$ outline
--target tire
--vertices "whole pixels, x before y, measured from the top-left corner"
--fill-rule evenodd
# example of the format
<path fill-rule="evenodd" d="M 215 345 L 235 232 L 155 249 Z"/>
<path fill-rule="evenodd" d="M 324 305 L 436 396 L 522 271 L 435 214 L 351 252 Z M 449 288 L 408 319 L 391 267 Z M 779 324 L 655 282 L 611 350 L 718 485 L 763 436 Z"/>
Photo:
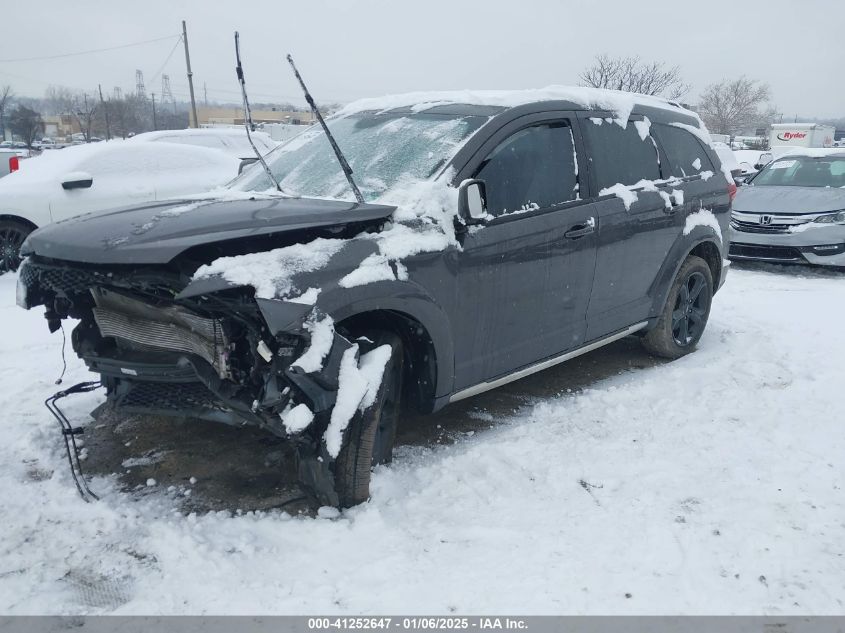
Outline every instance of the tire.
<path fill-rule="evenodd" d="M 21 261 L 20 254 L 20 248 L 23 242 L 30 233 L 34 230 L 32 226 L 16 220 L 0 220 L 0 274 L 11 271 L 16 271 Z"/>
<path fill-rule="evenodd" d="M 387 463 L 391 461 L 400 409 L 404 366 L 402 340 L 396 335 L 387 331 L 366 336 L 373 342 L 359 341 L 362 354 L 386 344 L 391 346 L 392 353 L 385 367 L 382 382 L 373 406 L 362 412 L 357 411 L 347 428 L 342 446 L 335 463 L 334 477 L 338 503 L 341 508 L 348 508 L 368 500 L 371 471 L 375 465 Z"/>
<path fill-rule="evenodd" d="M 708 265 L 702 258 L 690 255 L 683 263 L 670 289 L 665 306 L 655 326 L 641 339 L 646 350 L 653 355 L 669 359 L 679 358 L 693 351 L 704 332 L 709 315 L 713 294 L 713 282 L 711 270 Z"/>

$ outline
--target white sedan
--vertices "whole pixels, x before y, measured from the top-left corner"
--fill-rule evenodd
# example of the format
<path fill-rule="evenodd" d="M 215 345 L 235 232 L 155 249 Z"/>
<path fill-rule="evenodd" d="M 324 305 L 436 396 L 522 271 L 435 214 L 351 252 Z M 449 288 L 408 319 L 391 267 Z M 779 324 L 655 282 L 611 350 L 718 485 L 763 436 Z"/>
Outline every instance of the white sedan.
<path fill-rule="evenodd" d="M 66 148 L 20 162 L 20 170 L 0 179 L 0 273 L 16 269 L 19 262 L 19 248 L 28 234 L 40 226 L 84 213 L 101 211 L 201 192 L 223 185 L 238 174 L 241 160 L 232 154 L 217 149 L 167 142 L 145 142 L 133 140 L 115 140 Z"/>

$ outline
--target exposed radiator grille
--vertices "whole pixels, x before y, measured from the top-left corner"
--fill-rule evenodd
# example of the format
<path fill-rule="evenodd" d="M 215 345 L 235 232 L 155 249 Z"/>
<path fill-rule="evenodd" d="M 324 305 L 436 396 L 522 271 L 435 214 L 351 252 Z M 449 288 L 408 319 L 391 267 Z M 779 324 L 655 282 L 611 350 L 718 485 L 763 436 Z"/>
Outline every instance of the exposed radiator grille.
<path fill-rule="evenodd" d="M 206 409 L 224 411 L 230 410 L 222 403 L 204 386 L 198 383 L 182 383 L 176 384 L 148 382 L 138 382 L 133 385 L 131 390 L 119 401 L 120 406 L 126 408 L 184 411 L 188 409 Z"/>
<path fill-rule="evenodd" d="M 217 320 L 201 317 L 175 307 L 160 307 L 152 306 L 120 294 L 97 288 L 92 291 L 97 305 L 93 310 L 95 319 L 103 337 L 111 337 L 128 342 L 140 349 L 177 351 L 199 356 L 213 366 L 221 377 L 227 377 L 226 353 L 228 345 L 221 323 Z"/>

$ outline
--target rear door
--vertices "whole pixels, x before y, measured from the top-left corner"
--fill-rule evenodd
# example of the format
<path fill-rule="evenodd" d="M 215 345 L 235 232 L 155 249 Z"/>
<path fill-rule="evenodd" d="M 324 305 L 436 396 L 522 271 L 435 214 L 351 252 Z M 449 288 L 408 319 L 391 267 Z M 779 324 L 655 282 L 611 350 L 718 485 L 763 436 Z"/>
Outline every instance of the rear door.
<path fill-rule="evenodd" d="M 650 120 L 641 116 L 632 116 L 629 120 L 621 121 L 608 113 L 584 112 L 579 119 L 589 158 L 589 185 L 598 215 L 598 247 L 595 278 L 587 316 L 588 326 L 586 341 L 594 340 L 646 319 L 649 315 L 660 271 L 670 249 L 680 233 L 679 220 L 675 212 L 675 200 L 669 191 L 654 182 L 662 180 L 661 161 L 658 146 L 650 131 Z"/>
<path fill-rule="evenodd" d="M 719 165 L 714 164 L 709 153 L 699 138 L 686 128 L 660 123 L 656 123 L 651 126 L 652 135 L 656 138 L 664 159 L 664 168 L 674 180 L 663 187 L 668 191 L 681 191 L 683 200 L 679 200 L 677 195 L 673 196 L 674 211 L 684 223 L 687 216 L 703 209 L 718 212 L 723 211 L 726 188 L 724 176 Z"/>
<path fill-rule="evenodd" d="M 456 389 L 462 389 L 511 372 L 580 345 L 584 341 L 586 312 L 595 264 L 595 207 L 580 198 L 579 166 L 575 155 L 581 141 L 571 112 L 533 114 L 516 119 L 491 136 L 462 171 L 460 179 L 473 177 L 485 181 L 489 222 L 471 228 L 461 237 L 463 249 L 458 255 L 457 318 L 455 322 Z"/>

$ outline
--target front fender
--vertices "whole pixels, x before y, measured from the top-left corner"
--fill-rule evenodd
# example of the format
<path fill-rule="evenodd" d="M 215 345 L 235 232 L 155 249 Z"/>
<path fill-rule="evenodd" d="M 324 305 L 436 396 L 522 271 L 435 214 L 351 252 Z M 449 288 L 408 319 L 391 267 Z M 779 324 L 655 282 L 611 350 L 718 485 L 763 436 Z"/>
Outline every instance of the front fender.
<path fill-rule="evenodd" d="M 437 373 L 435 397 L 451 394 L 453 386 L 454 347 L 449 320 L 444 310 L 426 290 L 412 281 L 379 281 L 346 289 L 336 284 L 322 288 L 315 306 L 295 304 L 288 301 L 258 300 L 258 304 L 271 332 L 301 332 L 303 323 L 308 314 L 315 308 L 321 313 L 330 315 L 336 324 L 362 314 L 377 312 L 393 312 L 417 321 L 427 332 L 434 348 Z"/>
<path fill-rule="evenodd" d="M 283 332 L 299 335 L 305 334 L 304 323 L 313 312 L 330 315 L 336 324 L 358 315 L 379 311 L 397 313 L 418 322 L 427 332 L 433 345 L 437 370 L 435 397 L 448 395 L 453 388 L 454 370 L 454 348 L 449 319 L 441 304 L 425 288 L 411 280 L 400 280 L 394 265 L 390 264 L 395 276 L 393 280 L 381 280 L 350 287 L 340 286 L 340 280 L 357 269 L 366 258 L 378 252 L 378 247 L 374 240 L 352 240 L 330 258 L 326 265 L 318 269 L 296 273 L 290 277 L 291 287 L 296 289 L 287 297 L 265 298 L 257 296 L 255 300 L 270 331 L 274 336 Z M 195 279 L 177 296 L 177 300 L 228 290 L 245 284 L 228 281 L 219 275 Z M 315 303 L 304 302 L 305 293 L 312 289 L 318 291 Z"/>

